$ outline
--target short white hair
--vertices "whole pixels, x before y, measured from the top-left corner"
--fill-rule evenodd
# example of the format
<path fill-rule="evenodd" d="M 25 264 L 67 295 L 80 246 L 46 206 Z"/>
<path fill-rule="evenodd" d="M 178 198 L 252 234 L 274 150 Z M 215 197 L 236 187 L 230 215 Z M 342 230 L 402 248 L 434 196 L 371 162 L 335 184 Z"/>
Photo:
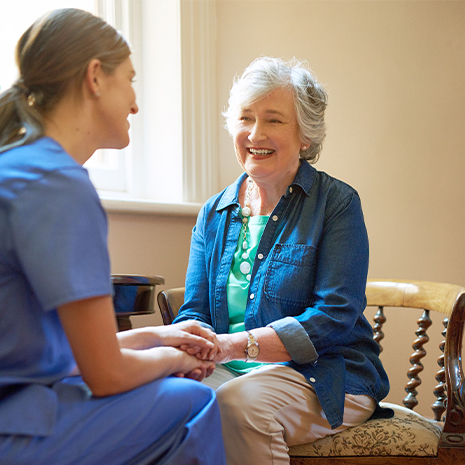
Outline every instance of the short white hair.
<path fill-rule="evenodd" d="M 290 90 L 294 98 L 294 105 L 299 128 L 301 141 L 309 147 L 305 151 L 300 151 L 300 157 L 314 163 L 318 159 L 326 133 L 324 114 L 328 101 L 328 97 L 326 92 L 306 63 L 293 59 L 287 62 L 278 58 L 268 57 L 259 57 L 248 66 L 240 77 L 235 78 L 230 93 L 228 109 L 222 113 L 226 120 L 226 128 L 233 136 L 238 116 L 242 108 L 262 99 L 278 88 L 284 88 Z"/>

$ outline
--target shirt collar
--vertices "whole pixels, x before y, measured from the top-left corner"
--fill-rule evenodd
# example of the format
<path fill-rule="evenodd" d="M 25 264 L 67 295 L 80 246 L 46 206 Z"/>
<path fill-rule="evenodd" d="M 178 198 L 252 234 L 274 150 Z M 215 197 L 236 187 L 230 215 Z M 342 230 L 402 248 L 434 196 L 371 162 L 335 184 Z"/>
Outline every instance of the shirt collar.
<path fill-rule="evenodd" d="M 241 186 L 244 180 L 247 176 L 247 173 L 243 172 L 239 177 L 234 183 L 230 185 L 225 189 L 216 209 L 218 211 L 223 209 L 232 205 L 237 205 L 239 204 L 238 200 L 239 192 Z"/>
<path fill-rule="evenodd" d="M 318 171 L 306 161 L 304 159 L 300 165 L 293 182 L 292 181 L 291 186 L 299 186 L 306 195 L 308 196 Z M 238 201 L 239 191 L 242 184 L 247 175 L 246 173 L 242 173 L 236 181 L 225 189 L 216 209 L 218 211 L 219 211 L 232 205 L 239 205 Z M 286 194 L 288 195 L 289 190 Z"/>
<path fill-rule="evenodd" d="M 306 161 L 302 160 L 293 182 L 290 184 L 293 186 L 299 186 L 307 196 L 308 196 L 315 180 L 317 174 L 317 170 Z"/>

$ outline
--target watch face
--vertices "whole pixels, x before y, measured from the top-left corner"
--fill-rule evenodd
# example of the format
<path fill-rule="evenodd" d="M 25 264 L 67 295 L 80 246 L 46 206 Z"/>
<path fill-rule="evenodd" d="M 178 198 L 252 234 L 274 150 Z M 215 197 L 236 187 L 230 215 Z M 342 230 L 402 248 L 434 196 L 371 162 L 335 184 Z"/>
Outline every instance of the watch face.
<path fill-rule="evenodd" d="M 258 356 L 259 352 L 259 348 L 257 345 L 253 344 L 248 347 L 247 351 L 249 358 L 255 358 Z"/>

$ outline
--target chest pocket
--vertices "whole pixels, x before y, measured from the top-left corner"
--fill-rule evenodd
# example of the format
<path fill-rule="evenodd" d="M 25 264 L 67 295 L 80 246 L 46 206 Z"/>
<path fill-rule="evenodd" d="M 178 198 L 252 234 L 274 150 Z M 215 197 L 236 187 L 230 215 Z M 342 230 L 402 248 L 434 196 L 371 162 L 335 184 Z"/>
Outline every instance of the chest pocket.
<path fill-rule="evenodd" d="M 316 248 L 312 246 L 300 244 L 275 244 L 271 253 L 270 260 L 265 277 L 265 294 L 271 301 L 300 306 L 307 306 L 311 305 L 312 297 L 312 292 L 315 278 L 316 260 Z"/>

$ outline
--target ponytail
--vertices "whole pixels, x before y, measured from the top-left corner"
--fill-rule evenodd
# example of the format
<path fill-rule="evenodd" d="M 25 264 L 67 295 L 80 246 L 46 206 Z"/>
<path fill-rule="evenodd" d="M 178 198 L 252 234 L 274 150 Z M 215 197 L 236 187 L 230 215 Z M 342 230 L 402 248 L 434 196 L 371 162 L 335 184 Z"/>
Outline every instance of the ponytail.
<path fill-rule="evenodd" d="M 37 109 L 37 100 L 34 94 L 30 92 L 21 80 L 18 80 L 11 88 L 0 94 L 0 153 L 15 147 L 33 142 L 44 135 L 44 127 L 42 115 Z"/>

